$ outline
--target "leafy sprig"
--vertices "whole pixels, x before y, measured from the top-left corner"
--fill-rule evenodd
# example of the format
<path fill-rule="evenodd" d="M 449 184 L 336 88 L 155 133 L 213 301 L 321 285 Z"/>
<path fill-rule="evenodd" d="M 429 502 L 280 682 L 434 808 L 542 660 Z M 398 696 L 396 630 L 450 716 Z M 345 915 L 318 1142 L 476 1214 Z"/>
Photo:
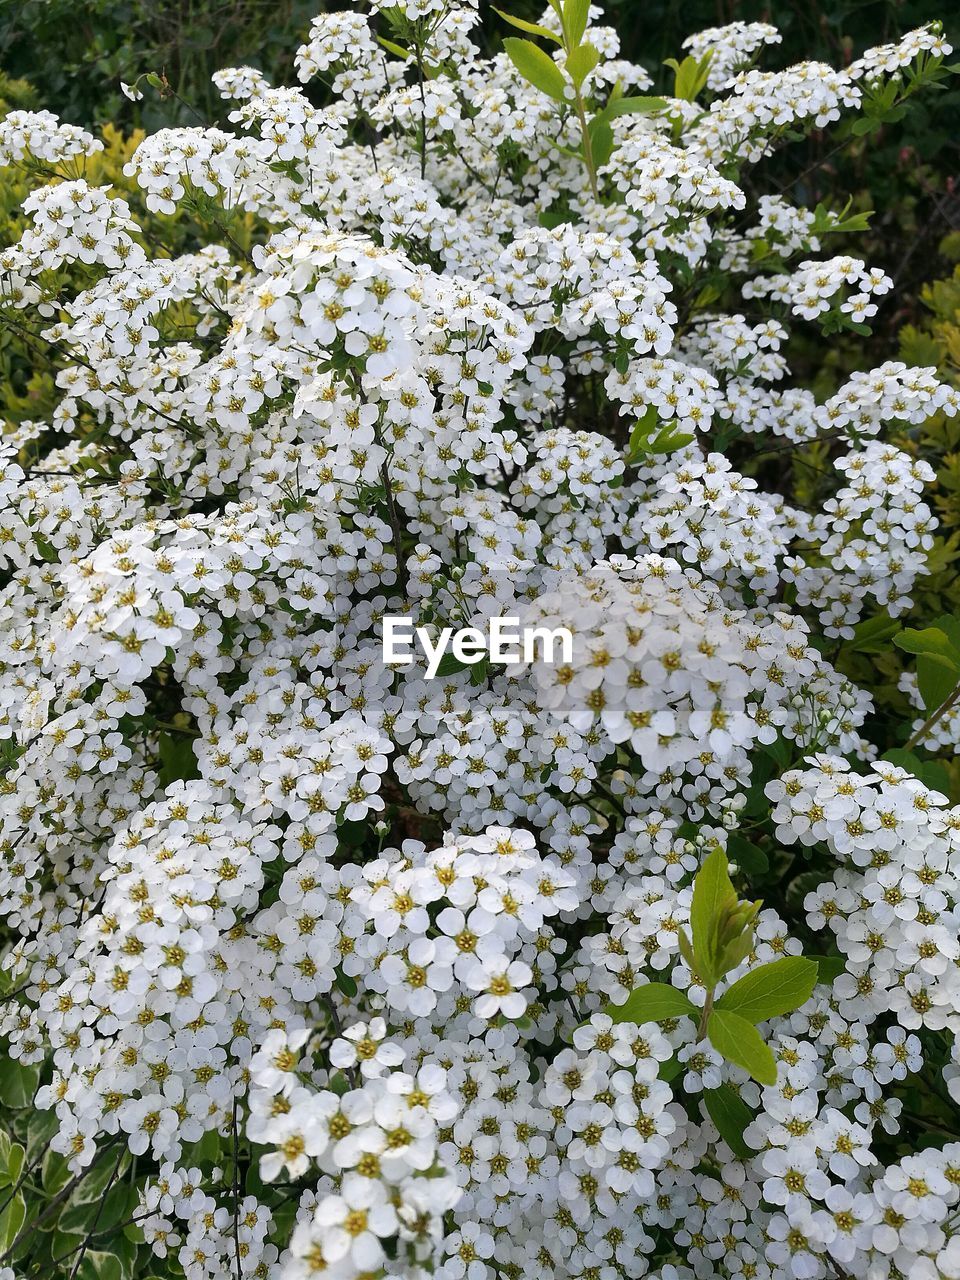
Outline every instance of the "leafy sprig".
<path fill-rule="evenodd" d="M 623 1004 L 606 1007 L 614 1021 L 657 1022 L 688 1016 L 697 1021 L 697 1040 L 706 1037 L 724 1059 L 740 1067 L 761 1084 L 775 1085 L 778 1072 L 774 1055 L 757 1028 L 758 1024 L 800 1008 L 811 995 L 818 979 L 818 961 L 798 956 L 784 957 L 750 970 L 716 997 L 716 987 L 750 955 L 754 947 L 754 926 L 762 902 L 740 900 L 730 878 L 726 853 L 718 846 L 705 860 L 695 879 L 690 916 L 691 934 L 679 929 L 680 950 L 690 969 L 706 990 L 705 1004 L 699 1009 L 685 993 L 668 984 L 650 983 L 633 991 Z"/>

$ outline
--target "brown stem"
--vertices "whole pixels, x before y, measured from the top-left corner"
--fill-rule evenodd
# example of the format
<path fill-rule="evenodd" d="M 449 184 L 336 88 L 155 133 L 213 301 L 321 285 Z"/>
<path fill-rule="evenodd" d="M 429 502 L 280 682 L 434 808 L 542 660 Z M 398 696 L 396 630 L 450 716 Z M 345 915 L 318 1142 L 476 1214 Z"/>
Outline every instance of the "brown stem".
<path fill-rule="evenodd" d="M 960 699 L 960 684 L 959 682 L 947 699 L 939 705 L 933 713 L 910 738 L 906 744 L 904 749 L 909 751 L 919 744 L 929 731 Z"/>

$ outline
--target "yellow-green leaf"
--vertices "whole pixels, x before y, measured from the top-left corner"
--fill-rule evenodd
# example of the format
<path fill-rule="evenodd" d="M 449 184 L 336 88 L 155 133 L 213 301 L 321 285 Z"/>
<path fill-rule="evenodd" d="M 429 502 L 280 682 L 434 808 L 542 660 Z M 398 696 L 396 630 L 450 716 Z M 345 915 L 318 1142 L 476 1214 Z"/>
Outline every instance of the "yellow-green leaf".
<path fill-rule="evenodd" d="M 684 993 L 667 984 L 650 983 L 634 990 L 623 1004 L 606 1006 L 604 1011 L 616 1022 L 628 1021 L 637 1023 L 654 1022 L 685 1016 L 698 1017 L 700 1011 Z"/>
<path fill-rule="evenodd" d="M 777 1066 L 772 1052 L 752 1023 L 735 1013 L 725 1010 L 715 1009 L 709 1018 L 707 1032 L 709 1040 L 722 1057 L 747 1071 L 752 1078 L 765 1085 L 775 1085 L 777 1078 Z"/>
<path fill-rule="evenodd" d="M 557 34 L 546 27 L 511 15 L 493 6 L 495 12 L 504 20 L 516 28 L 533 35 L 549 40 L 558 45 L 562 45 L 562 40 Z"/>
<path fill-rule="evenodd" d="M 531 41 L 508 37 L 503 40 L 504 49 L 516 69 L 525 80 L 545 94 L 557 101 L 564 101 L 564 93 L 566 82 L 561 71 L 548 55 Z"/>
<path fill-rule="evenodd" d="M 567 48 L 573 50 L 580 44 L 588 23 L 590 0 L 564 0 L 563 7 L 563 24 L 567 40 Z"/>
<path fill-rule="evenodd" d="M 599 62 L 600 55 L 596 47 L 589 43 L 582 43 L 567 56 L 565 68 L 578 89 L 583 84 L 587 77 Z"/>
<path fill-rule="evenodd" d="M 411 53 L 398 44 L 382 36 L 377 36 L 378 41 L 385 49 L 406 61 L 412 57 Z"/>
<path fill-rule="evenodd" d="M 817 963 L 810 959 L 798 956 L 788 956 L 755 968 L 730 986 L 717 1001 L 716 1008 L 731 1011 L 755 1024 L 800 1008 L 810 997 L 817 982 Z"/>
<path fill-rule="evenodd" d="M 695 879 L 690 916 L 693 946 L 701 979 L 711 987 L 716 981 L 716 932 L 722 911 L 736 904 L 737 896 L 729 877 L 727 856 L 723 849 L 717 847 L 705 860 Z"/>

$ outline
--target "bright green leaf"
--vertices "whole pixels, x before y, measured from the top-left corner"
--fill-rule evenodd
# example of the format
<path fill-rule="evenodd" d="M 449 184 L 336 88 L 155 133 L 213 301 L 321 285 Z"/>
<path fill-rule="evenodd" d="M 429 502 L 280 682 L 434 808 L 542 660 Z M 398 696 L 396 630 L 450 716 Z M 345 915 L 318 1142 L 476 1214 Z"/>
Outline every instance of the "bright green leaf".
<path fill-rule="evenodd" d="M 588 21 L 590 0 L 563 0 L 563 25 L 566 35 L 568 48 L 572 50 L 579 46 L 587 26 Z"/>
<path fill-rule="evenodd" d="M 591 43 L 583 43 L 571 51 L 566 60 L 566 70 L 572 81 L 579 89 L 590 73 L 597 65 L 600 58 L 599 52 Z"/>
<path fill-rule="evenodd" d="M 382 36 L 377 36 L 378 41 L 385 49 L 406 61 L 412 57 L 410 51 L 405 49 L 396 43 Z"/>
<path fill-rule="evenodd" d="M 616 1022 L 628 1021 L 637 1023 L 656 1022 L 683 1016 L 699 1017 L 699 1010 L 682 991 L 666 984 L 651 983 L 634 990 L 623 1004 L 606 1006 L 604 1011 Z"/>
<path fill-rule="evenodd" d="M 608 118 L 616 117 L 627 114 L 651 114 L 667 108 L 667 100 L 660 97 L 652 96 L 629 96 L 615 99 L 611 98 L 604 109 L 603 114 Z"/>
<path fill-rule="evenodd" d="M 513 16 L 493 6 L 494 12 L 504 20 L 516 28 L 522 30 L 528 34 L 547 39 L 558 45 L 562 45 L 562 39 L 547 27 Z"/>
<path fill-rule="evenodd" d="M 503 42 L 504 49 L 514 66 L 523 78 L 536 88 L 550 97 L 562 103 L 565 99 L 565 82 L 562 72 L 548 55 L 533 42 L 512 37 L 506 37 Z"/>
<path fill-rule="evenodd" d="M 731 1011 L 715 1009 L 709 1018 L 707 1032 L 710 1042 L 724 1058 L 747 1071 L 758 1082 L 765 1085 L 776 1084 L 777 1074 L 776 1062 L 771 1051 L 751 1022 Z"/>
<path fill-rule="evenodd" d="M 937 626 L 922 629 L 906 628 L 892 641 L 898 648 L 913 654 L 923 654 L 933 658 L 940 658 L 954 665 L 960 673 L 960 649 L 953 645 L 947 633 Z"/>
<path fill-rule="evenodd" d="M 703 863 L 695 879 L 690 914 L 693 947 L 698 966 L 698 976 L 711 987 L 719 975 L 715 971 L 716 961 L 716 933 L 721 911 L 736 905 L 737 896 L 729 877 L 727 857 L 723 849 L 717 847 Z"/>
<path fill-rule="evenodd" d="M 755 1024 L 797 1010 L 810 998 L 817 981 L 817 963 L 805 957 L 788 956 L 760 966 L 747 973 L 724 992 L 717 1002 L 716 1008 L 731 1011 Z"/>
<path fill-rule="evenodd" d="M 588 129 L 594 162 L 598 169 L 605 165 L 609 160 L 614 148 L 614 137 L 612 129 L 606 121 L 598 117 L 590 123 Z"/>

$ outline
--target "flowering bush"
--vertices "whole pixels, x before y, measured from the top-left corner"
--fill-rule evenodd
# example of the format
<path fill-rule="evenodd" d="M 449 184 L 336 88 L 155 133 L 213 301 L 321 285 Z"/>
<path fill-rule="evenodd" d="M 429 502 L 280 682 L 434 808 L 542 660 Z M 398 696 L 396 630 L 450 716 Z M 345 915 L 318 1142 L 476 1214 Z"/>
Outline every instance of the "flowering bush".
<path fill-rule="evenodd" d="M 43 111 L 14 111 L 0 123 L 0 161 L 44 180 L 23 201 L 24 231 L 0 256 L 3 327 L 56 362 L 57 404 L 3 437 L 0 897 L 7 938 L 0 1080 L 0 1277 L 447 1277 L 960 1277 L 960 1048 L 960 816 L 918 755 L 953 694 L 954 622 L 897 634 L 915 661 L 927 715 L 892 759 L 868 688 L 843 674 L 850 656 L 890 642 L 927 567 L 936 519 L 922 497 L 933 470 L 884 438 L 958 411 L 958 394 L 930 369 L 891 361 L 852 377 L 824 402 L 787 382 L 790 327 L 864 334 L 891 280 L 831 245 L 863 220 L 756 192 L 770 150 L 848 113 L 853 134 L 945 76 L 948 47 L 934 24 L 837 70 L 813 62 L 766 74 L 752 64 L 777 31 L 740 23 L 694 35 L 662 98 L 585 0 L 553 0 L 538 24 L 515 18 L 502 54 L 480 58 L 471 3 L 408 0 L 396 7 L 321 15 L 295 58 L 299 81 L 328 80 L 337 99 L 325 108 L 243 66 L 216 75 L 236 131 L 178 126 L 143 138 L 126 167 L 152 215 L 147 227 L 124 198 L 88 181 L 99 141 Z M 572 632 L 572 654 L 558 662 L 386 665 L 380 638 L 388 614 L 443 628 L 510 615 Z M 819 502 L 803 505 L 781 463 L 812 443 L 825 450 Z"/>

